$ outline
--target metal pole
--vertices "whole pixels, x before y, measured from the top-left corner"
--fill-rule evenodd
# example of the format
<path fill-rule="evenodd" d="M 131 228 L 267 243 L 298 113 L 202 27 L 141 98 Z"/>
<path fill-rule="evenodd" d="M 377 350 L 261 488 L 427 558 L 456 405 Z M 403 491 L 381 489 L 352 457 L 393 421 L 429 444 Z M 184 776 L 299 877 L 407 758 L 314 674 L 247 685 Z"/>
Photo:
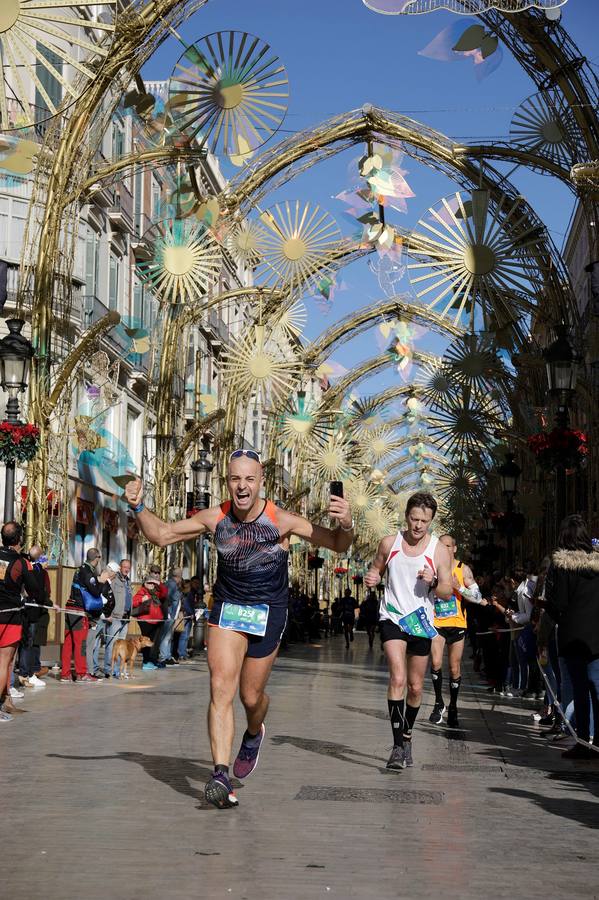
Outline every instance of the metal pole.
<path fill-rule="evenodd" d="M 15 462 L 6 462 L 5 485 L 4 512 L 4 523 L 14 520 L 15 496 Z M 19 425 L 19 402 L 17 396 L 11 396 L 7 402 L 6 413 L 6 419 L 11 425 Z"/>
<path fill-rule="evenodd" d="M 508 520 L 507 537 L 507 566 L 510 571 L 513 564 L 513 539 L 511 523 L 511 519 L 513 512 L 514 505 L 512 496 L 507 496 L 507 516 Z"/>

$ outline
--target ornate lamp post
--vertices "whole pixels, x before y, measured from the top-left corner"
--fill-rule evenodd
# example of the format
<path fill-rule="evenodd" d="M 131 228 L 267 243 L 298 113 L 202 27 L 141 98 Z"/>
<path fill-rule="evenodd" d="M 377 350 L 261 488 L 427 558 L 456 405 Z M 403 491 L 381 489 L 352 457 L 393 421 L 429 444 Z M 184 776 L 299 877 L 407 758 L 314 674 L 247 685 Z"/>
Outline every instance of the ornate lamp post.
<path fill-rule="evenodd" d="M 521 469 L 515 461 L 514 454 L 508 453 L 504 464 L 497 469 L 500 477 L 502 493 L 506 500 L 507 526 L 506 530 L 507 546 L 507 561 L 509 567 L 513 562 L 513 534 L 512 521 L 514 517 L 514 497 L 518 490 L 518 483 L 521 473 Z"/>
<path fill-rule="evenodd" d="M 5 321 L 10 332 L 0 342 L 0 383 L 3 390 L 7 392 L 9 397 L 6 408 L 6 421 L 12 425 L 20 425 L 19 416 L 20 412 L 18 394 L 27 391 L 30 364 L 35 352 L 32 343 L 20 333 L 24 323 L 23 319 L 9 319 Z M 6 523 L 14 518 L 15 489 L 15 458 L 6 462 L 4 517 Z"/>
<path fill-rule="evenodd" d="M 566 327 L 562 325 L 557 330 L 557 339 L 547 347 L 543 354 L 545 360 L 549 393 L 557 398 L 558 406 L 555 421 L 557 429 L 567 429 L 569 422 L 569 406 L 575 392 L 579 361 L 574 352 L 568 340 Z M 566 513 L 566 465 L 559 463 L 556 468 L 556 514 L 558 527 Z"/>
<path fill-rule="evenodd" d="M 207 509 L 210 505 L 210 479 L 214 464 L 209 459 L 209 451 L 203 448 L 199 453 L 199 458 L 191 463 L 193 483 L 194 508 L 198 510 Z M 200 583 L 200 599 L 203 600 L 204 594 L 204 534 L 197 537 L 196 548 L 196 575 Z"/>

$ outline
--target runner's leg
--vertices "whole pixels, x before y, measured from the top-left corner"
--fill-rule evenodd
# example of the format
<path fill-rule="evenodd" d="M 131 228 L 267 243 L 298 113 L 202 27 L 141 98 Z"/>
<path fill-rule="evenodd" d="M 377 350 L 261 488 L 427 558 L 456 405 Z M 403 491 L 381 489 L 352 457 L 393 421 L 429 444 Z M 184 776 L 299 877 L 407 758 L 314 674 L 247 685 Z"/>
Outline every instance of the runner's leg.
<path fill-rule="evenodd" d="M 239 633 L 216 627 L 210 627 L 208 637 L 208 664 L 210 675 L 210 702 L 208 712 L 208 727 L 212 754 L 215 765 L 228 767 L 230 763 L 234 733 L 234 724 L 233 701 L 239 685 L 241 672 L 248 645 L 247 639 Z"/>
<path fill-rule="evenodd" d="M 459 728 L 459 723 L 457 705 L 458 696 L 461 684 L 461 662 L 465 645 L 465 639 L 460 640 L 448 645 L 448 657 L 450 676 L 450 701 L 447 724 L 451 728 Z"/>
<path fill-rule="evenodd" d="M 441 724 L 445 706 L 442 695 L 442 686 L 443 682 L 442 665 L 445 640 L 443 636 L 439 634 L 432 639 L 431 650 L 431 677 L 435 694 L 435 702 L 434 707 L 429 719 L 433 724 Z"/>
<path fill-rule="evenodd" d="M 247 720 L 247 731 L 250 737 L 258 734 L 267 714 L 269 703 L 269 696 L 264 692 L 279 648 L 277 647 L 269 656 L 262 658 L 256 658 L 246 657 L 242 666 L 240 680 L 240 698 L 246 712 Z"/>
<path fill-rule="evenodd" d="M 420 708 L 421 702 L 424 679 L 428 663 L 429 656 L 408 655 L 407 660 L 407 693 L 405 723 L 404 734 L 404 741 L 411 740 L 412 732 L 413 727 Z"/>
<path fill-rule="evenodd" d="M 388 707 L 393 736 L 393 746 L 390 758 L 387 763 L 387 768 L 394 769 L 404 768 L 403 753 L 403 742 L 405 707 L 406 671 L 406 643 L 402 640 L 388 640 L 382 645 L 387 659 L 389 670 L 388 699 Z"/>

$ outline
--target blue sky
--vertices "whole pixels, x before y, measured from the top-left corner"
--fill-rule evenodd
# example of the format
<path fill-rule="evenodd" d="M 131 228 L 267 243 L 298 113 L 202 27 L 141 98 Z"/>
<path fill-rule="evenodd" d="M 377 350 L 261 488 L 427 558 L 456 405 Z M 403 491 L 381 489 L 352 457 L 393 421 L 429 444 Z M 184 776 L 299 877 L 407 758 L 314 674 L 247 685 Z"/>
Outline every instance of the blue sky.
<path fill-rule="evenodd" d="M 190 42 L 214 31 L 232 29 L 251 32 L 269 42 L 288 70 L 291 97 L 282 135 L 318 124 L 335 115 L 370 103 L 397 111 L 457 139 L 473 141 L 508 139 L 511 118 L 517 106 L 537 89 L 505 47 L 501 65 L 479 84 L 471 61 L 439 62 L 417 54 L 444 28 L 459 18 L 443 11 L 420 16 L 381 16 L 367 9 L 360 0 L 215 0 L 187 20 L 178 31 L 185 42 Z M 328 209 L 347 233 L 342 206 L 333 196 L 348 186 L 348 163 L 363 152 L 359 145 L 353 152 L 342 154 L 302 175 L 271 199 L 308 199 Z M 561 246 L 572 209 L 572 195 L 555 180 L 519 169 L 511 178 L 547 225 L 557 246 Z M 332 311 L 326 317 L 311 303 L 306 336 L 313 337 L 351 310 L 381 297 L 381 292 L 364 261 L 345 268 L 342 277 L 348 289 L 337 294 Z M 408 201 L 407 214 L 394 213 L 392 219 L 403 227 L 412 227 L 431 204 L 457 190 L 457 185 L 414 160 L 406 159 L 407 179 L 416 196 Z M 597 34 L 597 0 L 570 0 L 563 9 L 563 23 L 582 53 L 599 64 L 599 48 L 591 36 Z M 142 72 L 147 79 L 168 78 L 183 48 L 173 37 L 164 43 Z M 348 367 L 376 352 L 372 339 L 363 336 L 347 344 L 334 358 Z M 396 377 L 390 372 L 365 385 L 361 393 L 371 393 L 387 386 Z M 424 334 L 415 346 L 439 352 L 440 341 Z M 405 278 L 401 287 L 408 292 L 410 286 Z"/>

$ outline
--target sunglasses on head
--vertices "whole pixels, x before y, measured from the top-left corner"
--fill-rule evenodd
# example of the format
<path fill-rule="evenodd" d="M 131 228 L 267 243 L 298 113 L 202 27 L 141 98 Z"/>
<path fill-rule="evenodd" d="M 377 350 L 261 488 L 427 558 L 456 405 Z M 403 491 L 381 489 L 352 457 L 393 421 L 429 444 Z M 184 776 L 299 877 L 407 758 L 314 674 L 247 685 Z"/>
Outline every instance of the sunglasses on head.
<path fill-rule="evenodd" d="M 241 449 L 237 449 L 231 453 L 229 458 L 229 462 L 235 459 L 245 456 L 261 464 L 260 456 L 258 452 L 251 450 Z"/>

